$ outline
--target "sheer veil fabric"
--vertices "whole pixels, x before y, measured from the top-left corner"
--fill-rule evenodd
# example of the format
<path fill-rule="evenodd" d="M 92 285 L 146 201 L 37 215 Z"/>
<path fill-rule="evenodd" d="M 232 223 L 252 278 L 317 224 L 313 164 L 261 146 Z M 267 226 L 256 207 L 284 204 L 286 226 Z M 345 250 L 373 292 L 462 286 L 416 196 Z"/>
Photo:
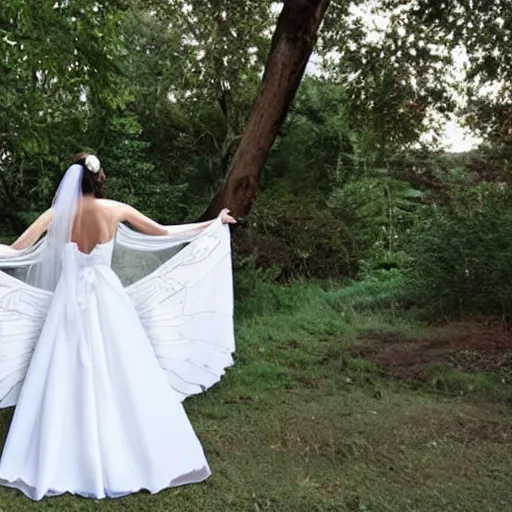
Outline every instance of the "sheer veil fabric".
<path fill-rule="evenodd" d="M 28 267 L 27 282 L 36 287 L 50 291 L 55 289 L 62 270 L 62 258 L 65 245 L 70 242 L 74 219 L 80 204 L 81 195 L 81 185 L 83 173 L 83 166 L 75 164 L 69 167 L 60 183 L 52 205 L 54 216 L 41 251 L 39 260 Z"/>
<path fill-rule="evenodd" d="M 17 488 L 34 500 L 67 492 L 95 498 L 116 497 L 146 489 L 153 493 L 177 485 L 202 481 L 211 473 L 202 448 L 180 403 L 186 398 L 202 392 L 218 382 L 232 362 L 235 348 L 233 325 L 233 290 L 229 228 L 218 218 L 208 225 L 194 224 L 167 227 L 167 236 L 147 236 L 119 224 L 115 240 L 99 245 L 89 254 L 83 254 L 71 240 L 72 222 L 80 205 L 82 168 L 76 164 L 67 170 L 53 203 L 54 216 L 46 238 L 21 252 L 0 245 L 0 407 L 17 406 L 0 462 L 0 484 Z"/>

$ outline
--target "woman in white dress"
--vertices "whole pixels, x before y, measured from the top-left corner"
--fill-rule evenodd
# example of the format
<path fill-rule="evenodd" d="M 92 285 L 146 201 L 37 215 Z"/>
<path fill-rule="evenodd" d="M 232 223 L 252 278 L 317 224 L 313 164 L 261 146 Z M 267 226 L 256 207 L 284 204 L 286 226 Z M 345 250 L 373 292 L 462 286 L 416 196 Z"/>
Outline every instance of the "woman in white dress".
<path fill-rule="evenodd" d="M 153 493 L 168 487 L 203 481 L 211 474 L 208 463 L 181 403 L 183 399 L 213 386 L 232 362 L 234 347 L 232 310 L 233 304 L 229 229 L 226 224 L 236 222 L 225 209 L 215 221 L 179 226 L 162 226 L 125 204 L 101 199 L 105 177 L 98 159 L 92 155 L 84 155 L 68 169 L 60 185 L 52 208 L 42 215 L 12 246 L 0 246 L 0 407 L 17 405 L 0 462 L 0 484 L 18 489 L 34 500 L 67 492 L 93 498 L 116 497 L 146 489 Z M 125 287 L 121 279 L 124 270 L 131 273 L 130 284 Z M 114 248 L 120 251 L 113 267 Z M 131 224 L 137 231 L 129 229 L 124 222 Z"/>

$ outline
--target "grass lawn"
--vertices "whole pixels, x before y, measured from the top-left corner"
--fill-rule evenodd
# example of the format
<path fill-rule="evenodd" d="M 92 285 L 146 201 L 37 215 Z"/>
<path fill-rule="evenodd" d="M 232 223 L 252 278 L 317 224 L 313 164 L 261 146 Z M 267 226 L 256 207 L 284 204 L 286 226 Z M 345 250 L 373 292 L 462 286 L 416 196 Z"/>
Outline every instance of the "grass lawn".
<path fill-rule="evenodd" d="M 316 285 L 296 285 L 288 288 L 262 284 L 252 297 L 241 302 L 237 310 L 237 364 L 214 390 L 186 402 L 185 407 L 208 455 L 214 475 L 205 483 L 166 491 L 154 496 L 144 493 L 116 500 L 97 501 L 67 496 L 47 499 L 35 504 L 14 490 L 0 489 L 0 511 L 88 511 L 99 510 L 207 512 L 314 511 L 418 511 L 512 511 L 512 335 L 469 323 L 431 328 L 395 311 L 392 303 L 386 303 L 386 289 L 358 286 L 342 289 L 325 289 Z M 0 418 L 1 435 L 6 434 L 12 411 L 2 411 Z"/>

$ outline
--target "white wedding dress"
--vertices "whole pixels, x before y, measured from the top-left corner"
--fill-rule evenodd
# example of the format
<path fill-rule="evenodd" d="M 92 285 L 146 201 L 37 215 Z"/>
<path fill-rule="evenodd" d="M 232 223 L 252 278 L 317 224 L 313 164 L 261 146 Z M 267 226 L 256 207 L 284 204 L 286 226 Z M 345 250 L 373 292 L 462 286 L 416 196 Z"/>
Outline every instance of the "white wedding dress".
<path fill-rule="evenodd" d="M 17 405 L 0 462 L 0 484 L 17 488 L 34 500 L 67 492 L 93 498 L 117 497 L 145 489 L 155 493 L 165 488 L 205 480 L 211 473 L 202 448 L 180 402 L 186 397 L 201 392 L 217 382 L 233 361 L 234 344 L 232 311 L 233 303 L 229 229 L 218 219 L 198 235 L 177 235 L 169 228 L 169 239 L 138 234 L 120 224 L 116 240 L 98 246 L 89 254 L 82 254 L 75 243 L 67 243 L 63 249 L 62 272 L 55 291 L 49 292 L 29 285 L 7 273 L 0 271 L 0 407 Z M 174 247 L 172 257 L 156 259 L 151 272 L 125 287 L 111 266 L 115 245 L 129 247 L 129 240 L 133 247 L 165 255 L 165 248 Z M 11 266 L 23 263 L 26 254 L 16 253 L 7 256 Z"/>

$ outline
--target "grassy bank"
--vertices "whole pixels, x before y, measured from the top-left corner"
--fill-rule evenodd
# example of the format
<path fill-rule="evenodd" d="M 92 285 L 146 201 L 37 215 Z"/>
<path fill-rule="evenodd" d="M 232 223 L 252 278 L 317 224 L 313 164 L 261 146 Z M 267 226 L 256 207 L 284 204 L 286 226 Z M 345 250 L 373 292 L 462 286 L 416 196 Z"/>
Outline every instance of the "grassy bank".
<path fill-rule="evenodd" d="M 155 496 L 141 494 L 111 501 L 98 502 L 67 496 L 45 500 L 37 505 L 11 490 L 0 490 L 0 511 L 44 510 L 87 511 L 97 510 L 221 512 L 300 511 L 504 511 L 512 501 L 512 401 L 512 343 L 507 331 L 467 323 L 432 328 L 401 312 L 390 283 L 369 282 L 342 289 L 309 284 L 286 287 L 259 283 L 254 293 L 237 305 L 237 363 L 220 385 L 205 395 L 186 401 L 186 409 L 207 453 L 214 474 L 206 483 L 162 492 Z M 5 436 L 11 411 L 2 411 L 0 429 Z"/>

